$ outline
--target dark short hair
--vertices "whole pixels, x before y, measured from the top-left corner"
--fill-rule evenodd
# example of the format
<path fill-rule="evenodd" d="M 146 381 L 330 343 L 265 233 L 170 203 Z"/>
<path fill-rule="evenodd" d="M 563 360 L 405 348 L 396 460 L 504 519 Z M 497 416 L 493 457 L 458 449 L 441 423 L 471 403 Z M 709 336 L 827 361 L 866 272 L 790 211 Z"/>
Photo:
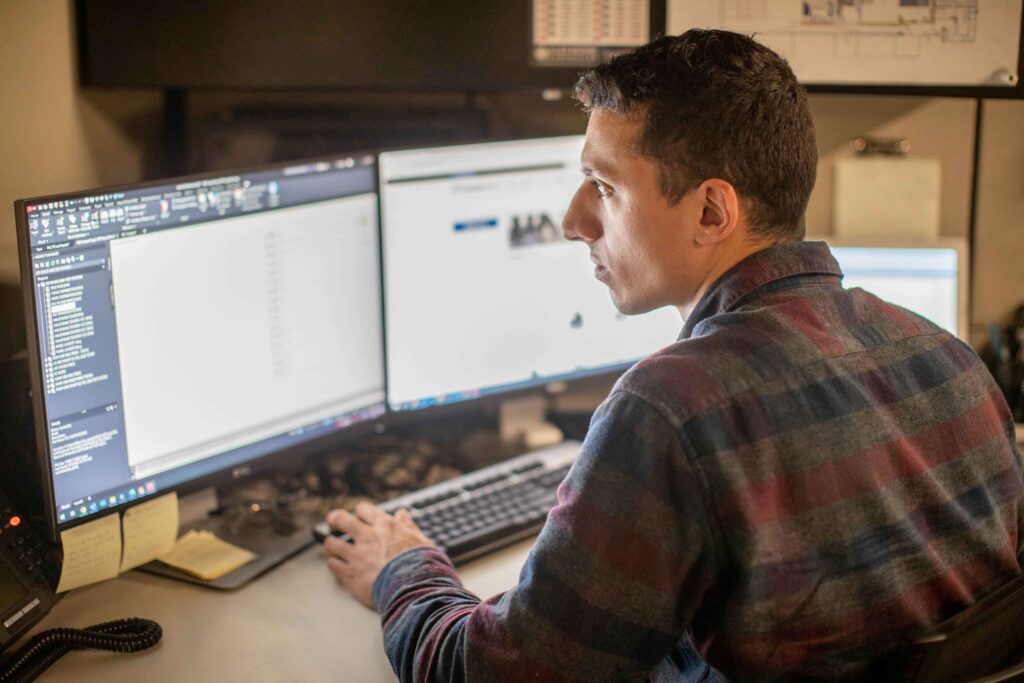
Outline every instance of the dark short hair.
<path fill-rule="evenodd" d="M 622 114 L 644 115 L 645 122 L 636 142 L 637 151 L 656 162 L 661 193 L 673 204 L 707 178 L 720 178 L 733 184 L 746 206 L 752 233 L 779 240 L 804 238 L 804 213 L 815 181 L 817 153 L 813 123 L 805 93 L 784 59 L 749 37 L 729 31 L 692 29 L 678 36 L 664 36 L 582 74 L 575 87 L 575 97 L 588 113 L 601 108 Z"/>

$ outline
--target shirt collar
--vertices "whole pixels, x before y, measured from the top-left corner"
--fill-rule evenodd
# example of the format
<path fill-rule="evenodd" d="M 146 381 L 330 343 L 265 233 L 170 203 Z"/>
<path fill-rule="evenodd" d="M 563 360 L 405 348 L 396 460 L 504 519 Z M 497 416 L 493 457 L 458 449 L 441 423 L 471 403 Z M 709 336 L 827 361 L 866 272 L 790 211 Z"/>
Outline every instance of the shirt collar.
<path fill-rule="evenodd" d="M 679 338 L 681 340 L 689 338 L 698 324 L 711 316 L 732 310 L 769 285 L 786 279 L 804 276 L 824 276 L 841 279 L 843 274 L 825 242 L 813 241 L 801 241 L 776 244 L 747 256 L 719 278 L 703 296 L 687 319 Z"/>

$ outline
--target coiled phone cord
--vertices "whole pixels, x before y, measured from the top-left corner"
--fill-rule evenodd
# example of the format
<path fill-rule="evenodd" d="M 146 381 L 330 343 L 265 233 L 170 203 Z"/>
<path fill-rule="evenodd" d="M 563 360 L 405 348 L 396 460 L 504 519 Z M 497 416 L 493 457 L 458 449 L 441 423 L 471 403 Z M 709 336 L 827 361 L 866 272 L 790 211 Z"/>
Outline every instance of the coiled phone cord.
<path fill-rule="evenodd" d="M 63 655 L 74 649 L 93 649 L 127 653 L 145 650 L 157 644 L 162 636 L 162 628 L 155 622 L 140 618 L 130 618 L 102 623 L 82 629 L 56 628 L 39 633 L 29 640 L 27 644 L 0 665 L 0 681 L 21 683 L 34 680 Z"/>

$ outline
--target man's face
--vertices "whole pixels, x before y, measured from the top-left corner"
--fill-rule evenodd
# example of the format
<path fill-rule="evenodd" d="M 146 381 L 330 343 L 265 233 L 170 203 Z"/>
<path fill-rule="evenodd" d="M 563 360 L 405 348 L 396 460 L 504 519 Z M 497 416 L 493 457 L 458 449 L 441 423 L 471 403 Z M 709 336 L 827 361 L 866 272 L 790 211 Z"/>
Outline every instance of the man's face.
<path fill-rule="evenodd" d="M 624 314 L 638 314 L 666 305 L 684 306 L 690 303 L 700 285 L 700 255 L 694 245 L 693 230 L 701 214 L 694 192 L 689 193 L 675 205 L 670 205 L 659 189 L 655 162 L 635 152 L 634 142 L 642 127 L 642 117 L 632 117 L 597 108 L 591 113 L 581 159 L 584 181 L 574 196 L 562 224 L 566 239 L 583 241 L 589 248 L 595 265 L 595 276 L 609 288 L 613 303 Z"/>

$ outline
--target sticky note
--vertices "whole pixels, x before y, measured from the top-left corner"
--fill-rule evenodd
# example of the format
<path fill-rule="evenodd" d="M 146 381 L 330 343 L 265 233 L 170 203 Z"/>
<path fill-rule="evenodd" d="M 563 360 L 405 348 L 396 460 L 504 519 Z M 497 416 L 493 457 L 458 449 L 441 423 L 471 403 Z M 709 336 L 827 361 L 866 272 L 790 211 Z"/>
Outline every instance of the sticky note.
<path fill-rule="evenodd" d="M 257 557 L 254 553 L 221 540 L 211 532 L 191 530 L 178 539 L 172 550 L 160 556 L 159 560 L 176 568 L 204 580 L 212 581 L 250 562 Z"/>
<path fill-rule="evenodd" d="M 116 577 L 118 573 L 121 557 L 121 531 L 120 516 L 114 513 L 60 533 L 63 550 L 63 560 L 57 592 L 64 592 L 81 586 Z"/>
<path fill-rule="evenodd" d="M 120 571 L 126 571 L 150 561 L 170 551 L 175 544 L 178 530 L 178 501 L 176 493 L 173 492 L 127 509 L 124 513 L 122 521 L 123 545 L 123 553 L 120 565 Z"/>

